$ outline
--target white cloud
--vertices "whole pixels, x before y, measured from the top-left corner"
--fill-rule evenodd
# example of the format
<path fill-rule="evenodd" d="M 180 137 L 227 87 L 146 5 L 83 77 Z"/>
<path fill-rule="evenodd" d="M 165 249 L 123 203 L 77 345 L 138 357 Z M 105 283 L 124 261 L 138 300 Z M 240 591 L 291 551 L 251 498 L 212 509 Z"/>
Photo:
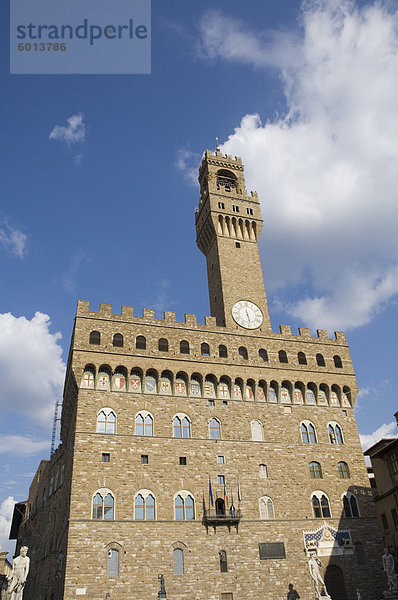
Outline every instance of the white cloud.
<path fill-rule="evenodd" d="M 31 437 L 27 437 L 19 435 L 8 435 L 0 434 L 0 454 L 8 454 L 14 456 L 30 456 L 36 454 L 38 454 L 50 449 L 50 445 L 49 440 L 39 441 L 34 441 Z"/>
<path fill-rule="evenodd" d="M 11 226 L 7 222 L 0 227 L 0 243 L 4 248 L 8 250 L 18 258 L 23 258 L 25 253 L 27 242 L 27 237 L 25 234 Z"/>
<path fill-rule="evenodd" d="M 175 164 L 176 168 L 182 172 L 185 180 L 189 183 L 196 186 L 198 179 L 198 167 L 200 163 L 201 157 L 198 153 L 193 152 L 185 148 L 180 148 L 177 153 Z"/>
<path fill-rule="evenodd" d="M 56 125 L 51 132 L 49 136 L 49 140 L 55 140 L 65 142 L 68 146 L 72 144 L 85 141 L 86 131 L 86 127 L 84 123 L 83 116 L 79 113 L 67 118 L 68 126 L 64 126 Z"/>
<path fill-rule="evenodd" d="M 207 60 L 223 59 L 228 61 L 244 63 L 261 67 L 276 67 L 281 68 L 287 64 L 291 65 L 292 59 L 296 57 L 295 53 L 297 40 L 292 32 L 271 30 L 259 32 L 254 32 L 249 29 L 242 20 L 234 19 L 219 10 L 210 9 L 205 12 L 199 24 L 200 36 L 197 45 L 197 50 L 200 57 Z"/>
<path fill-rule="evenodd" d="M 15 500 L 11 495 L 2 502 L 0 509 L 0 549 L 3 551 L 10 550 L 16 543 L 8 540 L 11 523 L 14 508 Z"/>
<path fill-rule="evenodd" d="M 302 40 L 283 46 L 283 36 L 256 35 L 228 18 L 223 30 L 224 16 L 201 22 L 201 50 L 214 58 L 260 66 L 271 66 L 281 69 L 281 79 L 288 109 L 285 117 L 262 123 L 257 114 L 246 115 L 221 149 L 226 153 L 243 157 L 248 189 L 257 189 L 261 201 L 264 225 L 260 246 L 266 285 L 273 293 L 291 316 L 312 328 L 347 329 L 367 323 L 398 294 L 398 237 L 396 231 L 398 212 L 396 193 L 398 186 L 398 120 L 396 108 L 398 104 L 398 12 L 390 13 L 379 3 L 358 8 L 353 2 L 341 0 L 331 3 L 325 0 L 304 3 L 302 11 Z M 283 294 L 292 296 L 293 287 L 304 286 L 294 290 L 294 301 L 287 301 Z"/>
<path fill-rule="evenodd" d="M 381 425 L 377 430 L 370 434 L 360 434 L 360 438 L 363 450 L 366 450 L 378 441 L 383 438 L 393 438 L 397 436 L 397 424 L 394 420 L 392 423 L 386 424 Z"/>
<path fill-rule="evenodd" d="M 62 349 L 58 342 L 62 337 L 59 332 L 52 334 L 49 329 L 51 323 L 48 315 L 37 312 L 31 320 L 24 317 L 14 317 L 11 313 L 0 314 L 0 378 L 2 382 L 0 390 L 0 407 L 2 411 L 14 412 L 36 424 L 48 427 L 51 423 L 55 399 L 61 397 L 65 370 L 65 365 L 62 359 Z"/>

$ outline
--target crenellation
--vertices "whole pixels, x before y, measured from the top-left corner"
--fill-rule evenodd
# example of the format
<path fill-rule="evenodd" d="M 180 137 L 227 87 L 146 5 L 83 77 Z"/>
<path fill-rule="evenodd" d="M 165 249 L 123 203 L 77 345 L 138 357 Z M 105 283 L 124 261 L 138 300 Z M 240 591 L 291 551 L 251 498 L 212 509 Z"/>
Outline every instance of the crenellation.
<path fill-rule="evenodd" d="M 186 314 L 184 315 L 185 319 L 185 323 L 184 323 L 186 326 L 195 328 L 197 324 L 196 315 L 190 314 Z"/>
<path fill-rule="evenodd" d="M 99 312 L 102 317 L 109 317 L 109 319 L 112 315 L 112 305 L 108 303 L 101 303 L 100 306 L 100 310 Z"/>
<path fill-rule="evenodd" d="M 282 335 L 286 335 L 288 336 L 292 335 L 291 330 L 291 326 L 281 325 L 280 326 L 280 332 Z"/>
<path fill-rule="evenodd" d="M 123 318 L 124 319 L 128 320 L 132 319 L 134 315 L 134 311 L 133 307 L 127 306 L 122 306 L 122 309 L 121 314 Z"/>

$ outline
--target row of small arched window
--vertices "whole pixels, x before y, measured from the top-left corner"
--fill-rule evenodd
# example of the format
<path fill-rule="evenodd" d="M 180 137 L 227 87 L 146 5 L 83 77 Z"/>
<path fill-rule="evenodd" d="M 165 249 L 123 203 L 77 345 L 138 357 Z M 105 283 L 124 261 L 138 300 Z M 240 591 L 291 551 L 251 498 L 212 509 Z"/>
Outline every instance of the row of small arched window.
<path fill-rule="evenodd" d="M 135 338 L 135 348 L 138 350 L 147 350 L 147 341 L 144 335 L 140 335 Z M 97 331 L 92 331 L 89 336 L 89 343 L 92 345 L 100 345 L 101 341 L 101 334 Z M 179 352 L 182 354 L 191 354 L 190 344 L 186 339 L 179 342 Z M 158 339 L 158 352 L 169 352 L 169 341 L 165 338 Z M 124 338 L 122 334 L 118 333 L 113 335 L 112 344 L 115 347 L 124 347 Z M 217 354 L 219 358 L 228 358 L 228 350 L 226 346 L 222 344 L 218 346 Z M 202 356 L 211 356 L 210 345 L 204 341 L 200 347 L 200 352 Z M 258 357 L 264 362 L 269 362 L 269 355 L 267 349 L 258 349 Z M 289 363 L 288 356 L 285 350 L 278 351 L 278 358 L 280 363 Z M 307 358 L 304 352 L 298 352 L 297 357 L 297 364 L 302 365 L 307 365 Z M 325 358 L 321 353 L 317 353 L 315 358 L 317 366 L 324 367 L 326 366 Z M 238 349 L 239 356 L 245 360 L 248 360 L 248 349 L 241 345 Z M 333 356 L 334 368 L 343 368 L 342 360 L 339 355 Z"/>
<path fill-rule="evenodd" d="M 115 497 L 111 490 L 102 488 L 95 492 L 92 501 L 92 519 L 111 520 L 115 519 Z M 149 490 L 141 490 L 134 496 L 134 520 L 156 520 L 157 516 L 155 494 Z M 174 520 L 195 520 L 196 510 L 194 496 L 190 491 L 182 490 L 174 496 Z M 311 498 L 311 503 L 314 518 L 331 518 L 331 512 L 329 499 L 323 491 L 313 491 Z M 345 517 L 359 517 L 358 503 L 355 495 L 351 492 L 347 492 L 342 495 L 343 512 Z M 259 499 L 259 513 L 260 519 L 265 520 L 275 519 L 274 503 L 271 497 L 264 496 Z M 225 501 L 217 498 L 222 502 L 218 505 L 225 515 Z"/>
<path fill-rule="evenodd" d="M 136 367 L 132 369 L 129 375 L 126 366 L 117 366 L 114 373 L 109 365 L 101 365 L 97 371 L 93 363 L 85 366 L 80 385 L 81 388 L 121 392 L 198 397 L 213 399 L 217 398 L 226 401 L 230 399 L 277 403 L 314 404 L 351 407 L 351 389 L 347 386 L 341 387 L 335 384 L 331 386 L 322 383 L 318 386 L 313 382 L 305 384 L 299 381 L 295 383 L 285 380 L 281 384 L 274 380 L 269 382 L 262 380 L 257 382 L 252 379 L 245 381 L 241 378 L 232 379 L 225 375 L 218 378 L 211 373 L 204 377 L 198 373 L 194 373 L 189 378 L 186 372 L 179 372 L 175 375 L 167 370 L 160 373 L 153 369 L 148 369 L 144 374 L 142 370 Z"/>
<path fill-rule="evenodd" d="M 116 433 L 116 414 L 113 409 L 104 407 L 97 413 L 97 425 L 96 429 L 97 433 L 101 433 L 112 434 Z M 144 409 L 135 415 L 135 434 L 150 437 L 154 435 L 154 416 Z M 173 438 L 191 438 L 191 419 L 185 413 L 179 413 L 172 418 Z M 302 442 L 308 444 L 314 444 L 318 442 L 315 426 L 309 421 L 303 421 L 300 426 L 301 436 Z M 330 444 L 344 444 L 344 440 L 341 426 L 334 421 L 328 422 L 328 433 Z M 264 430 L 263 425 L 260 420 L 251 420 L 251 435 L 253 441 L 264 441 Z M 210 439 L 221 439 L 221 421 L 217 418 L 213 417 L 208 421 L 209 433 Z"/>

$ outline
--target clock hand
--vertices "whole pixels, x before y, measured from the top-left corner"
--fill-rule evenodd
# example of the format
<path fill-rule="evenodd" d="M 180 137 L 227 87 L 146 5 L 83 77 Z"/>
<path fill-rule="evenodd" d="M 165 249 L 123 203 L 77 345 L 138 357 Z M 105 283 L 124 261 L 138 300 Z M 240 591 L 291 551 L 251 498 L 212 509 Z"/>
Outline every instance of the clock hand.
<path fill-rule="evenodd" d="M 246 314 L 248 322 L 250 322 L 250 318 L 247 308 L 246 310 Z"/>

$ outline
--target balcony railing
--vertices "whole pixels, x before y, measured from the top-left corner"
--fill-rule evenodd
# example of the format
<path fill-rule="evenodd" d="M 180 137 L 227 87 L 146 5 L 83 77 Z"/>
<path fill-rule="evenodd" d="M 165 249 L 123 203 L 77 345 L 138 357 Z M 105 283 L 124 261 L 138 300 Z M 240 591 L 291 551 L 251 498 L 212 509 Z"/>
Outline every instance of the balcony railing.
<path fill-rule="evenodd" d="M 214 509 L 209 509 L 204 511 L 203 516 L 203 523 L 206 527 L 211 526 L 215 528 L 218 526 L 226 525 L 230 529 L 231 525 L 237 528 L 242 517 L 241 510 L 236 510 L 223 513 L 218 512 Z"/>

